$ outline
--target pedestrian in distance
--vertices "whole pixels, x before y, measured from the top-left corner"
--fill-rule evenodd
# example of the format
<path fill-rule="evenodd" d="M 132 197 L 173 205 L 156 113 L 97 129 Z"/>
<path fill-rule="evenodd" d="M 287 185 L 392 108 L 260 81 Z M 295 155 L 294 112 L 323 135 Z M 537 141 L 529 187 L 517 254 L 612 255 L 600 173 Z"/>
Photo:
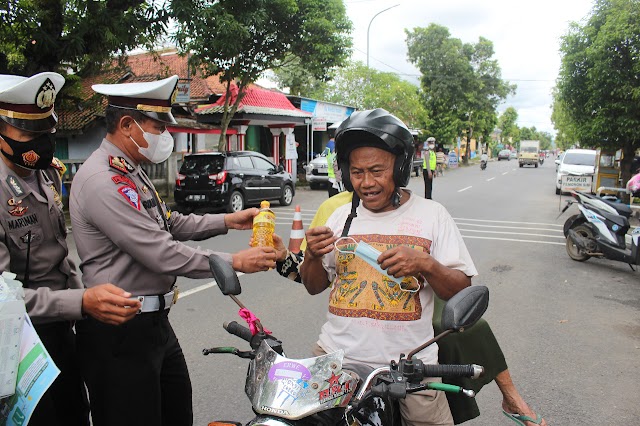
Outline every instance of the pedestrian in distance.
<path fill-rule="evenodd" d="M 111 284 L 96 284 L 92 289 L 84 289 L 75 265 L 68 255 L 67 234 L 62 201 L 62 176 L 66 167 L 54 157 L 54 133 L 57 122 L 54 105 L 57 96 L 65 81 L 62 75 L 52 72 L 44 72 L 28 77 L 0 74 L 0 197 L 5 207 L 0 213 L 0 272 L 8 271 L 16 274 L 24 289 L 26 309 L 36 331 L 60 373 L 51 386 L 42 396 L 29 420 L 29 426 L 89 426 L 89 406 L 75 350 L 76 338 L 73 329 L 74 322 L 86 317 L 113 324 L 121 324 L 134 316 L 140 302 L 129 300 L 130 294 Z"/>
<path fill-rule="evenodd" d="M 437 159 L 435 151 L 435 142 L 436 142 L 434 137 L 429 137 L 425 144 L 425 150 L 423 153 L 423 175 L 425 187 L 425 199 L 432 199 L 433 181 L 435 174 L 437 163 Z"/>
<path fill-rule="evenodd" d="M 141 167 L 142 163 L 162 163 L 172 154 L 174 141 L 166 126 L 176 123 L 170 109 L 175 98 L 178 75 L 163 80 L 141 83 L 101 84 L 92 86 L 95 92 L 108 96 L 105 118 L 107 133 L 99 148 L 87 160 L 75 176 L 71 191 L 71 217 L 85 285 L 90 288 L 107 277 L 129 292 L 141 303 L 132 320 L 120 327 L 94 321 L 90 318 L 77 324 L 78 346 L 82 369 L 88 388 L 94 426 L 156 425 L 173 426 L 189 426 L 193 423 L 191 382 L 182 350 L 169 321 L 170 308 L 178 299 L 175 277 L 210 278 L 209 256 L 215 252 L 185 245 L 182 241 L 201 240 L 227 233 L 228 229 L 250 229 L 258 209 L 253 208 L 231 214 L 183 215 L 170 211 Z M 275 268 L 275 252 L 273 248 L 255 247 L 233 254 L 215 253 L 227 261 L 237 271 L 248 273 Z"/>

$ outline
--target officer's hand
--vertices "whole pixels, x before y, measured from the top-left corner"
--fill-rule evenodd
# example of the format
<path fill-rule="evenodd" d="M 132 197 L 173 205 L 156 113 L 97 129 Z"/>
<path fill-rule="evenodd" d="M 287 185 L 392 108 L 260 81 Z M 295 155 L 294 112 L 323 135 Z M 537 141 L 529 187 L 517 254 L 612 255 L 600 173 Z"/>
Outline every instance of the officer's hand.
<path fill-rule="evenodd" d="M 276 267 L 276 249 L 269 247 L 255 247 L 241 251 L 232 255 L 233 260 L 232 265 L 233 269 L 240 272 L 251 273 L 273 269 Z"/>
<path fill-rule="evenodd" d="M 333 245 L 338 238 L 334 236 L 333 231 L 328 227 L 324 226 L 320 226 L 308 230 L 305 234 L 307 242 L 307 245 L 305 257 L 309 255 L 313 258 L 320 258 L 334 249 L 334 245 Z"/>
<path fill-rule="evenodd" d="M 140 301 L 133 299 L 129 299 L 131 294 L 112 284 L 102 284 L 86 290 L 83 295 L 82 302 L 82 312 L 102 322 L 113 325 L 120 325 L 133 318 L 137 313 L 141 306 Z"/>
<path fill-rule="evenodd" d="M 238 212 L 227 214 L 224 217 L 225 226 L 229 229 L 233 229 L 242 230 L 251 229 L 253 225 L 253 219 L 259 212 L 259 208 L 249 208 Z"/>

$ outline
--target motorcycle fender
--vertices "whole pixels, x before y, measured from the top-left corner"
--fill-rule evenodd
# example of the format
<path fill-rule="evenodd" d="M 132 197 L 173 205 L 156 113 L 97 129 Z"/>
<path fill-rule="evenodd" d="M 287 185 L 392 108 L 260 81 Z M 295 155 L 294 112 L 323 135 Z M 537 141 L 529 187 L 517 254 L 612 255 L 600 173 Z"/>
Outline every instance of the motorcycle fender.
<path fill-rule="evenodd" d="M 568 218 L 564 224 L 563 229 L 563 231 L 565 238 L 568 236 L 568 231 L 574 227 L 587 222 L 587 221 L 582 214 L 577 214 Z"/>

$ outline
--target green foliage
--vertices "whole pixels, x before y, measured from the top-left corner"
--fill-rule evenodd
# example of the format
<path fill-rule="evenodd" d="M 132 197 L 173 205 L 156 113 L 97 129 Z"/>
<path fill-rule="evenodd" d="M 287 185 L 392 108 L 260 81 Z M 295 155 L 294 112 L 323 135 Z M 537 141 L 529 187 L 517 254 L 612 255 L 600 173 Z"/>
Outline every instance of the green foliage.
<path fill-rule="evenodd" d="M 478 139 L 489 140 L 489 136 L 497 121 L 497 105 L 516 89 L 501 78 L 501 72 L 498 62 L 492 58 L 494 53 L 492 41 L 481 37 L 476 44 L 463 43 L 458 39 L 452 37 L 446 27 L 431 23 L 427 28 L 415 28 L 411 31 L 406 29 L 409 60 L 417 66 L 422 75 L 421 81 L 424 94 L 423 101 L 429 117 L 427 124 L 428 131 L 439 140 L 446 142 L 452 141 L 464 133 L 472 137 L 475 128 Z"/>
<path fill-rule="evenodd" d="M 328 83 L 322 93 L 316 93 L 317 97 L 326 101 L 352 106 L 361 110 L 379 108 L 383 108 L 395 115 L 411 128 L 422 128 L 427 118 L 420 96 L 420 89 L 411 83 L 401 79 L 395 74 L 376 70 L 368 67 L 361 62 L 354 62 L 336 72 L 334 79 Z"/>
<path fill-rule="evenodd" d="M 573 133 L 572 137 L 583 146 L 592 146 L 610 150 L 623 149 L 622 173 L 624 182 L 630 177 L 630 166 L 635 151 L 640 148 L 640 137 L 637 130 L 640 126 L 640 13 L 640 0 L 596 0 L 591 14 L 583 24 L 573 23 L 562 40 L 561 51 L 563 56 L 554 105 L 555 123 L 560 133 Z"/>
<path fill-rule="evenodd" d="M 508 144 L 509 143 L 515 143 L 519 138 L 519 131 L 518 127 L 516 123 L 518 118 L 518 114 L 515 108 L 510 106 L 503 112 L 498 121 L 498 127 L 502 130 L 501 137 L 502 143 Z"/>
<path fill-rule="evenodd" d="M 177 22 L 174 39 L 182 50 L 191 52 L 191 60 L 193 65 L 202 67 L 206 75 L 220 74 L 221 81 L 227 84 L 227 101 L 232 82 L 236 84 L 239 92 L 234 105 L 226 105 L 222 120 L 222 130 L 219 148 L 224 149 L 224 133 L 243 96 L 243 90 L 251 82 L 255 81 L 265 70 L 282 66 L 288 60 L 299 59 L 302 66 L 310 75 L 319 80 L 327 80 L 332 68 L 343 64 L 350 52 L 351 40 L 348 36 L 352 25 L 348 18 L 342 0 L 172 0 L 172 10 Z"/>
<path fill-rule="evenodd" d="M 0 12 L 0 72 L 22 75 L 30 75 L 45 71 L 56 71 L 66 74 L 67 69 L 71 69 L 77 74 L 84 75 L 100 69 L 105 62 L 110 62 L 114 53 L 122 53 L 140 46 L 152 46 L 165 32 L 169 17 L 165 1 L 121 0 L 91 1 L 75 0 L 7 0 Z"/>

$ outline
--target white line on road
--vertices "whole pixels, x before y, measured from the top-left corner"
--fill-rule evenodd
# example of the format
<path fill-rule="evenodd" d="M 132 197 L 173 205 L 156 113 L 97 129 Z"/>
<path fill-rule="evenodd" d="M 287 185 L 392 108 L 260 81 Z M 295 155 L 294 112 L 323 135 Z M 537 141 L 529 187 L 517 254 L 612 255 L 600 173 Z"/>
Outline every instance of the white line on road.
<path fill-rule="evenodd" d="M 201 285 L 192 289 L 184 291 L 179 292 L 179 299 L 186 297 L 204 290 L 217 286 L 217 282 L 214 280 L 206 284 L 202 285 Z M 241 272 L 236 272 L 237 276 L 239 277 L 245 274 Z"/>
<path fill-rule="evenodd" d="M 458 190 L 457 192 L 462 192 L 468 189 L 472 188 L 472 186 L 468 186 L 468 187 Z"/>
<path fill-rule="evenodd" d="M 454 220 L 475 221 L 479 222 L 500 223 L 512 223 L 516 224 L 535 225 L 541 225 L 552 226 L 563 227 L 563 225 L 553 224 L 549 223 L 545 223 L 523 222 L 512 221 L 496 220 L 486 220 L 482 219 L 464 218 L 454 218 Z"/>
<path fill-rule="evenodd" d="M 462 234 L 463 238 L 478 239 L 494 240 L 507 241 L 517 242 L 532 243 L 542 244 L 561 245 L 566 245 L 566 243 L 554 242 L 545 241 L 527 240 L 520 239 L 498 238 L 487 237 L 477 236 L 473 236 L 463 235 Z"/>
<path fill-rule="evenodd" d="M 508 174 L 508 170 L 507 172 L 502 173 L 502 175 L 504 175 Z"/>
<path fill-rule="evenodd" d="M 486 228 L 512 229 L 521 230 L 527 230 L 544 231 L 557 232 L 562 233 L 563 231 L 558 229 L 546 228 L 525 227 L 517 226 L 490 225 L 477 224 L 460 222 L 456 221 L 456 225 L 461 226 L 472 226 Z"/>
<path fill-rule="evenodd" d="M 465 229 L 459 228 L 460 231 L 480 233 L 500 234 L 513 235 L 520 235 L 533 236 L 550 238 L 565 239 L 564 235 L 549 235 L 533 233 L 527 233 L 509 232 L 491 231 L 481 230 Z M 521 229 L 526 229 L 524 228 L 518 228 Z M 532 229 L 531 227 L 527 229 Z"/>
<path fill-rule="evenodd" d="M 496 179 L 495 178 L 495 177 L 490 178 L 486 180 L 489 181 Z"/>

